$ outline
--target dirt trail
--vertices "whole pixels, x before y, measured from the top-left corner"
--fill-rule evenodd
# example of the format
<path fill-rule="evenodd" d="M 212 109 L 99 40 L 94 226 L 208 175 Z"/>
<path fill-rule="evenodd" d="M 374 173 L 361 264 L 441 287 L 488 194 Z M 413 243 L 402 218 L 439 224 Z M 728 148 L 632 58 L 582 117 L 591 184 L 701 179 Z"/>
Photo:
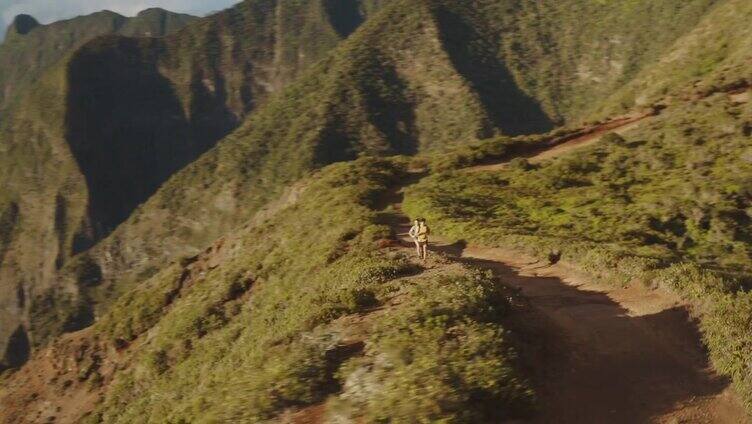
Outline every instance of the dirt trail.
<path fill-rule="evenodd" d="M 595 283 L 563 263 L 549 265 L 515 251 L 456 243 L 451 245 L 436 237 L 430 249 L 445 253 L 467 263 L 491 270 L 506 284 L 518 288 L 529 306 L 516 313 L 509 324 L 521 338 L 521 357 L 537 391 L 541 410 L 528 423 L 626 424 L 651 423 L 746 423 L 748 419 L 739 401 L 729 387 L 729 382 L 715 373 L 709 364 L 696 323 L 690 316 L 689 307 L 670 294 L 637 286 L 622 288 Z M 566 142 L 533 156 L 534 160 L 548 159 L 597 141 L 607 130 Z M 395 196 L 391 204 L 395 213 L 394 229 L 406 246 L 412 244 L 405 234 L 409 228 L 409 219 L 401 214 L 401 196 Z M 639 123 L 630 122 L 617 128 L 623 131 Z M 502 169 L 503 164 L 481 167 L 485 170 Z"/>
<path fill-rule="evenodd" d="M 657 115 L 660 111 L 660 109 L 648 113 L 625 116 L 581 131 L 580 135 L 574 136 L 552 141 L 552 143 L 539 150 L 532 151 L 527 155 L 523 154 L 520 156 L 527 157 L 531 163 L 539 163 L 545 160 L 557 157 L 579 148 L 591 145 L 599 141 L 605 135 L 613 132 L 622 134 L 643 124 L 645 120 Z M 466 170 L 473 172 L 501 170 L 508 166 L 507 162 L 480 165 L 469 168 Z"/>
<path fill-rule="evenodd" d="M 491 270 L 506 284 L 519 289 L 528 306 L 516 312 L 509 324 L 521 340 L 521 357 L 537 391 L 541 410 L 528 423 L 626 424 L 649 423 L 745 423 L 747 419 L 739 401 L 729 388 L 729 381 L 716 375 L 708 363 L 696 324 L 691 318 L 687 306 L 671 295 L 637 286 L 620 288 L 595 283 L 562 263 L 549 266 L 519 252 L 457 243 L 449 244 L 439 239 L 430 246 L 433 251 L 440 251 L 468 264 Z M 411 244 L 406 235 L 410 223 L 404 218 L 395 228 L 405 245 Z"/>
<path fill-rule="evenodd" d="M 473 264 L 494 270 L 506 284 L 519 288 L 529 303 L 529 308 L 517 314 L 513 325 L 517 333 L 535 339 L 527 341 L 527 351 L 522 352 L 539 394 L 542 411 L 530 422 L 541 423 L 745 423 L 745 413 L 728 388 L 728 382 L 715 374 L 708 364 L 696 325 L 690 318 L 688 309 L 672 296 L 638 287 L 620 289 L 592 283 L 563 264 L 543 267 L 530 258 L 515 252 L 478 247 L 470 247 L 463 250 L 461 257 Z"/>

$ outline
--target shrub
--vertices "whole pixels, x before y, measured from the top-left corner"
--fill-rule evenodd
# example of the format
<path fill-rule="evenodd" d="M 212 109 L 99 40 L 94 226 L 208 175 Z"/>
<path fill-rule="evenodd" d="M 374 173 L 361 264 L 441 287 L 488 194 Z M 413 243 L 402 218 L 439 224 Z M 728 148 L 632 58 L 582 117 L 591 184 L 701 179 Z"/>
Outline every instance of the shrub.
<path fill-rule="evenodd" d="M 527 171 L 533 169 L 532 165 L 527 159 L 523 158 L 515 158 L 509 162 L 509 168 L 515 170 L 523 171 Z"/>
<path fill-rule="evenodd" d="M 347 400 L 335 409 L 342 415 L 353 409 L 365 409 L 368 421 L 377 422 L 492 422 L 518 416 L 528 411 L 532 404 L 533 394 L 514 369 L 514 354 L 499 323 L 506 311 L 507 301 L 500 285 L 487 273 L 465 271 L 465 273 L 421 280 L 408 287 L 404 296 L 411 300 L 377 323 L 376 336 L 368 345 L 368 357 L 351 362 L 342 372 L 345 390 L 341 398 Z"/>
<path fill-rule="evenodd" d="M 601 140 L 603 143 L 612 145 L 621 146 L 625 146 L 627 142 L 620 134 L 613 132 L 604 135 Z"/>

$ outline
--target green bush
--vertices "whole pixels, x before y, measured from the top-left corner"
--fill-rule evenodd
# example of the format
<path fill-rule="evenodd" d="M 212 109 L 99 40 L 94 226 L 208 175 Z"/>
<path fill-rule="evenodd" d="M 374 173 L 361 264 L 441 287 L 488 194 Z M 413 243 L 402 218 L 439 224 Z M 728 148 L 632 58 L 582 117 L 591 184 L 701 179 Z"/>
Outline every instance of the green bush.
<path fill-rule="evenodd" d="M 752 319 L 752 293 L 739 292 L 734 294 L 715 295 L 711 300 L 705 300 L 713 306 L 703 315 L 701 326 L 714 366 L 721 372 L 731 378 L 737 392 L 743 400 L 747 408 L 752 410 L 752 365 L 749 360 L 752 355 L 752 332 L 750 332 L 750 323 Z"/>
<path fill-rule="evenodd" d="M 354 360 L 340 371 L 344 384 L 342 400 L 333 407 L 333 414 L 346 415 L 364 411 L 368 422 L 428 423 L 433 422 L 492 422 L 519 416 L 529 412 L 533 402 L 533 393 L 514 367 L 515 356 L 500 321 L 507 312 L 508 295 L 489 273 L 465 270 L 460 274 L 420 279 L 403 288 L 403 295 L 410 300 L 377 323 L 374 337 L 367 344 L 367 356 Z"/>
<path fill-rule="evenodd" d="M 601 141 L 605 144 L 611 144 L 619 146 L 622 146 L 626 144 L 626 140 L 623 137 L 616 133 L 612 132 L 607 134 L 602 137 Z"/>

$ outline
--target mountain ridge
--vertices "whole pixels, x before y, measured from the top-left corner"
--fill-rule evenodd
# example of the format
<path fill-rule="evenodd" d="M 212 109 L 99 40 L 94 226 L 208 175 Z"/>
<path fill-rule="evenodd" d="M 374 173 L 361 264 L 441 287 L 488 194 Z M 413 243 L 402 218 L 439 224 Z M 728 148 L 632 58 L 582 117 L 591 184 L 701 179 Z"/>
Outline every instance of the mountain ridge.
<path fill-rule="evenodd" d="M 180 383 L 186 400 L 199 391 L 217 417 L 225 399 L 244 417 L 271 418 L 297 403 L 308 406 L 337 391 L 328 367 L 342 367 L 322 345 L 298 346 L 290 341 L 315 330 L 303 321 L 327 327 L 333 318 L 392 300 L 377 285 L 395 284 L 390 277 L 372 286 L 367 276 L 348 280 L 347 261 L 360 261 L 358 249 L 379 258 L 394 241 L 384 231 L 378 196 L 388 196 L 389 182 L 409 177 L 405 170 L 426 167 L 421 195 L 410 193 L 413 213 L 433 217 L 455 236 L 468 229 L 498 243 L 506 237 L 540 243 L 538 254 L 554 259 L 558 250 L 617 280 L 632 272 L 647 279 L 680 259 L 707 264 L 726 275 L 682 284 L 682 295 L 705 283 L 740 308 L 734 317 L 743 320 L 743 284 L 722 279 L 746 272 L 747 233 L 735 227 L 748 215 L 743 181 L 723 176 L 712 160 L 729 162 L 729 169 L 745 170 L 742 137 L 750 132 L 744 116 L 752 44 L 733 33 L 752 12 L 743 0 L 639 1 L 632 2 L 479 0 L 471 3 L 442 0 L 349 1 L 345 5 L 326 0 L 248 0 L 229 10 L 198 21 L 167 37 L 132 37 L 114 34 L 94 38 L 69 52 L 61 66 L 52 67 L 18 101 L 9 120 L 0 121 L 0 178 L 12 188 L 0 195 L 0 280 L 4 289 L 3 328 L 21 351 L 7 362 L 17 365 L 61 334 L 82 329 L 103 344 L 94 350 L 117 350 L 143 341 L 133 368 L 121 374 L 105 404 L 98 405 L 97 419 L 116 416 L 130 402 L 128 414 L 160 416 L 160 408 L 138 393 L 138 384 L 169 385 L 171 376 L 191 382 L 190 362 L 221 354 L 204 344 L 203 337 L 229 339 L 247 323 L 260 333 L 244 333 L 248 346 L 274 346 L 314 365 L 317 386 L 290 384 L 271 394 L 272 369 L 295 376 L 303 370 L 258 354 L 244 371 L 260 377 L 251 406 Z M 640 126 L 639 138 L 605 138 L 607 145 L 555 162 L 528 163 L 520 157 L 494 175 L 464 176 L 465 166 L 514 154 L 619 116 L 657 115 Z M 724 373 L 732 373 L 745 398 L 748 384 L 722 341 L 739 341 L 709 313 L 702 328 Z M 234 312 L 247 307 L 241 298 L 258 308 L 260 319 L 290 324 L 290 340 L 274 340 L 251 314 L 238 319 Z M 638 182 L 650 178 L 652 189 L 675 183 L 694 195 L 642 192 Z M 346 215 L 326 215 L 335 197 L 360 218 L 349 229 Z M 202 409 L 177 400 L 174 416 L 193 417 Z M 298 188 L 321 178 L 327 181 L 314 199 Z M 308 297 L 306 276 L 313 273 L 323 298 Z M 304 237 L 310 227 L 326 243 L 323 247 Z M 642 209 L 633 218 L 617 215 L 638 203 Z M 153 327 L 160 343 L 139 338 Z M 308 223 L 301 232 L 281 217 Z M 621 165 L 629 162 L 646 174 L 641 177 Z M 378 337 L 365 344 L 381 353 Z M 326 316 L 312 314 L 319 299 Z M 719 101 L 729 90 L 738 102 Z M 693 197 L 720 201 L 689 204 Z M 288 302 L 301 310 L 277 311 Z M 253 239 L 273 245 L 271 254 Z M 150 300 L 148 287 L 164 295 Z M 445 186 L 458 193 L 455 199 L 442 191 Z M 687 153 L 687 167 L 675 160 Z M 698 119 L 702 107 L 713 113 Z"/>
<path fill-rule="evenodd" d="M 143 35 L 164 36 L 199 18 L 190 15 L 174 13 L 162 9 L 150 13 L 129 18 L 111 11 L 104 11 L 43 25 L 28 15 L 19 15 L 27 24 L 23 34 L 18 33 L 12 24 L 8 29 L 9 33 L 14 32 L 13 36 L 5 38 L 0 44 L 0 100 L 0 108 L 4 115 L 8 113 L 7 109 L 12 100 L 14 91 L 17 87 L 21 89 L 41 75 L 48 67 L 53 65 L 72 49 L 91 39 L 104 34 L 121 32 L 135 36 Z"/>
<path fill-rule="evenodd" d="M 16 246 L 53 242 L 42 257 L 24 248 L 9 249 L 0 272 L 4 285 L 30 290 L 22 312 L 35 305 L 45 310 L 68 310 L 71 315 L 52 318 L 53 327 L 69 328 L 66 323 L 87 322 L 92 318 L 70 287 L 56 281 L 55 273 L 76 253 L 83 251 L 109 232 L 172 173 L 194 159 L 236 126 L 240 119 L 340 40 L 318 2 L 291 3 L 268 0 L 252 0 L 194 23 L 171 36 L 138 38 L 113 35 L 96 38 L 71 51 L 65 60 L 45 72 L 38 83 L 21 98 L 2 122 L 3 148 L 9 153 L 1 170 L 13 191 L 5 192 L 5 208 L 20 210 L 14 232 Z M 5 298 L 7 317 L 18 316 L 18 302 L 10 294 Z M 130 90 L 128 86 L 140 76 L 152 82 L 148 89 Z M 64 293 L 56 300 L 43 292 L 53 286 Z M 47 331 L 29 330 L 37 341 L 45 340 Z M 105 181 L 124 185 L 117 191 L 109 190 Z M 106 127 L 89 118 L 90 114 L 110 122 Z M 21 166 L 33 157 L 37 162 L 31 170 Z M 98 86 L 102 96 L 84 94 Z M 159 93 L 161 102 L 144 102 Z M 129 114 L 128 107 L 135 107 L 138 112 Z M 45 193 L 32 202 L 35 193 Z M 121 99 L 131 102 L 125 109 Z M 77 270 L 81 261 L 70 264 Z"/>
<path fill-rule="evenodd" d="M 165 236 L 158 239 L 174 243 L 174 234 L 184 234 L 179 252 L 191 254 L 237 223 L 238 207 L 251 212 L 280 193 L 279 188 L 269 191 L 266 187 L 281 187 L 303 176 L 300 170 L 312 169 L 330 162 L 353 159 L 359 154 L 414 154 L 420 151 L 446 148 L 455 143 L 465 143 L 502 134 L 498 119 L 504 119 L 514 135 L 521 121 L 540 132 L 550 128 L 557 116 L 547 116 L 536 105 L 510 114 L 502 99 L 512 96 L 509 105 L 530 104 L 529 98 L 509 73 L 495 89 L 478 76 L 498 74 L 503 66 L 491 48 L 493 33 L 478 13 L 460 4 L 437 1 L 423 1 L 410 5 L 394 2 L 381 12 L 377 23 L 367 23 L 318 68 L 311 70 L 296 87 L 307 86 L 303 90 L 292 89 L 286 100 L 277 98 L 271 109 L 289 108 L 293 113 L 263 110 L 238 129 L 217 148 L 170 180 L 131 220 L 118 230 L 111 240 L 105 240 L 95 256 L 112 258 L 107 265 L 100 263 L 105 281 L 120 272 L 115 269 L 130 269 L 147 257 L 160 257 L 160 252 L 175 252 L 175 248 L 165 244 L 154 250 L 135 241 L 143 231 L 163 231 Z M 271 168 L 263 178 L 265 186 L 255 191 L 239 188 L 248 185 L 259 154 L 267 154 L 264 138 L 297 143 L 292 167 L 304 166 L 289 176 L 284 175 L 291 161 L 278 151 L 266 162 Z M 161 227 L 150 221 L 164 219 L 163 212 L 173 214 L 187 211 L 173 222 L 186 224 L 180 227 Z M 477 50 L 468 52 L 450 37 L 476 39 Z M 450 96 L 437 97 L 431 90 L 438 85 L 444 85 L 444 91 L 457 93 L 453 104 Z M 483 65 L 476 75 L 457 66 L 463 62 L 474 69 L 473 60 L 493 65 Z M 128 245 L 133 242 L 141 246 L 122 258 L 117 246 Z M 211 193 L 216 199 L 197 209 L 190 206 Z M 470 19 L 478 25 L 469 34 L 460 23 L 462 19 Z M 332 73 L 331 67 L 341 73 L 331 85 L 322 76 Z M 302 149 L 308 142 L 317 146 L 308 160 Z M 334 108 L 318 109 L 322 99 Z M 191 188 L 201 184 L 206 188 L 199 192 Z M 398 50 L 410 51 L 408 60 Z M 202 172 L 201 167 L 215 170 L 211 173 Z M 206 227 L 203 222 L 222 223 Z M 306 97 L 313 86 L 314 96 Z M 420 45 L 410 43 L 415 40 L 422 40 Z M 482 93 L 496 93 L 484 98 Z M 243 205 L 245 198 L 253 203 Z M 280 122 L 289 122 L 273 129 Z M 286 155 L 294 157 L 291 149 Z"/>

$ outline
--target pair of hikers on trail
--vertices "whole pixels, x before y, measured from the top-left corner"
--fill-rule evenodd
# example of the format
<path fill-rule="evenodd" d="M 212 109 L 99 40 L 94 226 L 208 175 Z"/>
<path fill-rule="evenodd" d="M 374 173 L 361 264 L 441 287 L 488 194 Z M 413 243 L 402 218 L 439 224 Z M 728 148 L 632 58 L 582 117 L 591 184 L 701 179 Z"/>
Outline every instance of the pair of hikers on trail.
<path fill-rule="evenodd" d="M 430 228 L 428 227 L 424 218 L 416 218 L 408 234 L 414 240 L 419 258 L 426 260 L 427 256 L 428 237 L 430 234 Z"/>

